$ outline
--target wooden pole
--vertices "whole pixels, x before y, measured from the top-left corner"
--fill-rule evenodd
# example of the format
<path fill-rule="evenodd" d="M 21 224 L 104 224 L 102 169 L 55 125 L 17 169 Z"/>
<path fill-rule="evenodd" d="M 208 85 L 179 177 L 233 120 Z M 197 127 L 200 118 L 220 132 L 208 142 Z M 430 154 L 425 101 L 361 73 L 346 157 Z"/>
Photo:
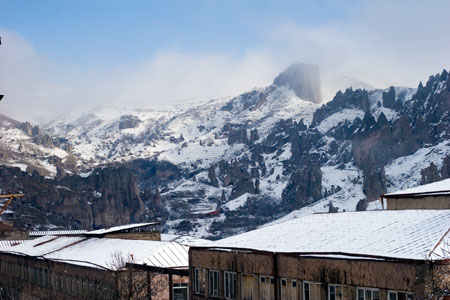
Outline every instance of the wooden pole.
<path fill-rule="evenodd" d="M 172 274 L 169 274 L 169 300 L 173 300 L 173 281 Z"/>
<path fill-rule="evenodd" d="M 131 266 L 129 266 L 128 269 L 128 294 L 127 299 L 130 300 L 131 300 L 132 296 L 133 283 L 132 280 L 132 273 Z"/>
<path fill-rule="evenodd" d="M 152 299 L 151 289 L 152 283 L 151 273 L 148 271 L 146 272 L 147 278 L 147 299 L 150 300 Z"/>

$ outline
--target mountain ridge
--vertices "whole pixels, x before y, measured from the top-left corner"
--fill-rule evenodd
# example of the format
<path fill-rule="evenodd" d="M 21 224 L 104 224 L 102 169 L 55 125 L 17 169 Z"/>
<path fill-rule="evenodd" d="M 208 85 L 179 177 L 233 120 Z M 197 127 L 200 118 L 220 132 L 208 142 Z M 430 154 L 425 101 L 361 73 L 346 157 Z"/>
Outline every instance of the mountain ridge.
<path fill-rule="evenodd" d="M 163 112 L 144 110 L 131 110 L 102 112 L 67 123 L 54 123 L 39 134 L 53 136 L 53 150 L 65 146 L 64 156 L 49 176 L 54 177 L 59 173 L 59 180 L 76 175 L 89 176 L 94 168 L 119 165 L 129 169 L 136 179 L 138 197 L 147 208 L 134 218 L 142 220 L 158 218 L 164 221 L 166 231 L 183 232 L 203 237 L 217 238 L 248 230 L 281 217 L 288 218 L 310 213 L 377 208 L 377 202 L 371 202 L 384 192 L 446 177 L 450 168 L 449 121 L 450 86 L 448 72 L 431 76 L 424 87 L 421 82 L 417 89 L 392 87 L 382 90 L 349 89 L 337 93 L 331 101 L 321 106 L 299 98 L 295 91 L 284 85 L 273 85 L 248 92 L 236 97 L 211 101 L 190 108 Z M 49 139 L 29 136 L 27 131 L 22 140 L 29 138 L 31 144 Z M 11 146 L 20 147 L 17 136 L 11 133 Z M 8 129 L 23 132 L 30 127 L 21 125 L 21 130 L 14 126 Z M 42 160 L 53 166 L 48 154 L 43 153 Z M 14 167 L 14 162 L 3 160 L 2 164 Z M 64 163 L 70 157 L 71 163 Z"/>

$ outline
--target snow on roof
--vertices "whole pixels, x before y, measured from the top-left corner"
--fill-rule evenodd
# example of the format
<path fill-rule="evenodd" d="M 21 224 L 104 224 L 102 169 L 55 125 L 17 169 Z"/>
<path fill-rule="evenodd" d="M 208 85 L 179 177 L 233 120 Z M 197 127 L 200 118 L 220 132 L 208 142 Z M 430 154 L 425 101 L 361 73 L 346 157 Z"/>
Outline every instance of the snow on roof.
<path fill-rule="evenodd" d="M 0 250 L 9 248 L 20 244 L 27 241 L 28 240 L 1 240 L 0 243 Z"/>
<path fill-rule="evenodd" d="M 31 231 L 29 232 L 29 236 L 36 236 L 55 235 L 81 235 L 87 232 L 87 230 L 59 230 L 57 231 Z"/>
<path fill-rule="evenodd" d="M 209 240 L 205 239 L 198 238 L 191 236 L 186 235 L 166 234 L 161 234 L 161 239 L 162 241 L 173 242 L 171 241 L 176 242 L 182 245 L 191 246 L 202 246 L 211 245 L 213 242 Z"/>
<path fill-rule="evenodd" d="M 48 236 L 44 236 L 1 251 L 4 252 L 37 257 L 74 264 L 99 268 L 112 269 L 115 260 L 114 256 L 119 255 L 130 262 L 142 262 L 160 250 L 169 245 L 167 242 L 143 240 L 128 240 L 86 237 Z M 171 266 L 169 260 L 163 267 L 179 267 L 178 262 L 173 260 L 176 265 Z M 171 246 L 169 250 L 175 248 L 175 246 Z"/>
<path fill-rule="evenodd" d="M 139 263 L 141 264 L 145 264 L 150 266 L 154 266 L 164 268 L 188 268 L 188 255 L 189 247 L 180 244 L 175 242 L 170 242 L 165 246 L 161 248 Z"/>
<path fill-rule="evenodd" d="M 450 195 L 450 178 L 444 180 L 428 184 L 423 185 L 416 187 L 404 190 L 386 194 L 383 195 L 383 197 L 393 197 L 403 195 L 421 196 L 436 195 Z"/>
<path fill-rule="evenodd" d="M 165 233 L 164 235 L 162 232 L 161 237 L 161 241 L 172 242 L 170 241 L 175 241 L 177 239 L 181 237 L 181 235 Z"/>
<path fill-rule="evenodd" d="M 108 228 L 104 228 L 87 232 L 86 234 L 93 235 L 100 235 L 108 233 L 117 232 L 119 231 L 132 229 L 142 227 L 153 225 L 158 225 L 161 223 L 159 222 L 149 222 L 147 223 L 140 223 L 130 224 L 112 227 Z"/>
<path fill-rule="evenodd" d="M 445 243 L 450 241 L 449 233 L 450 223 L 450 210 L 402 210 L 397 211 L 373 211 L 310 215 L 275 225 L 266 227 L 220 240 L 214 243 L 215 248 L 237 248 L 276 252 L 295 253 L 335 254 L 345 254 L 378 257 L 421 260 L 428 259 L 442 259 Z"/>

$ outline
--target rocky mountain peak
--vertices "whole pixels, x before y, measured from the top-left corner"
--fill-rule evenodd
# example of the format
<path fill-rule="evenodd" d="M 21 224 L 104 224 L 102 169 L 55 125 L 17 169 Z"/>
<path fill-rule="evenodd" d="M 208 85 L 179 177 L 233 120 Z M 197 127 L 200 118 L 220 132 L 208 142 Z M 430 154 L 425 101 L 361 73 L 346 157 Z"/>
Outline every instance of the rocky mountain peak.
<path fill-rule="evenodd" d="M 322 99 L 321 98 L 321 89 L 320 74 L 318 66 L 310 64 L 304 63 L 296 63 L 291 65 L 285 70 L 278 75 L 274 80 L 273 84 L 279 86 L 286 86 L 293 90 L 298 97 L 305 100 L 315 103 L 320 103 Z"/>

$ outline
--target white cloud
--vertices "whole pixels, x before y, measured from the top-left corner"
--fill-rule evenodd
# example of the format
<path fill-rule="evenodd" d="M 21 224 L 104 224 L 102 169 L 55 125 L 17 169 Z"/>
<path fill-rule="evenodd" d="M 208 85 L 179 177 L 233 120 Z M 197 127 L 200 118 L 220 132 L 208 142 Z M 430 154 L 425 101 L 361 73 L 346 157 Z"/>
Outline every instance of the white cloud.
<path fill-rule="evenodd" d="M 334 87 L 345 88 L 349 80 L 337 81 L 336 74 L 348 74 L 377 87 L 385 87 L 392 84 L 416 86 L 419 80 L 425 81 L 429 75 L 450 67 L 450 40 L 446 15 L 450 9 L 450 3 L 445 1 L 419 2 L 404 1 L 388 2 L 367 2 L 349 19 L 344 22 L 323 24 L 312 27 L 288 21 L 261 29 L 265 37 L 260 43 L 238 55 L 224 52 L 216 53 L 189 53 L 177 50 L 162 50 L 135 64 L 119 64 L 112 62 L 109 69 L 98 69 L 94 66 L 84 70 L 67 69 L 42 58 L 24 38 L 13 32 L 0 30 L 3 43 L 0 47 L 0 93 L 7 95 L 0 105 L 0 112 L 22 120 L 31 119 L 45 120 L 71 110 L 83 110 L 110 103 L 119 105 L 142 106 L 157 108 L 167 106 L 170 100 L 190 99 L 191 100 L 233 96 L 257 86 L 267 86 L 280 71 L 294 61 L 317 63 L 324 73 L 325 81 Z"/>

